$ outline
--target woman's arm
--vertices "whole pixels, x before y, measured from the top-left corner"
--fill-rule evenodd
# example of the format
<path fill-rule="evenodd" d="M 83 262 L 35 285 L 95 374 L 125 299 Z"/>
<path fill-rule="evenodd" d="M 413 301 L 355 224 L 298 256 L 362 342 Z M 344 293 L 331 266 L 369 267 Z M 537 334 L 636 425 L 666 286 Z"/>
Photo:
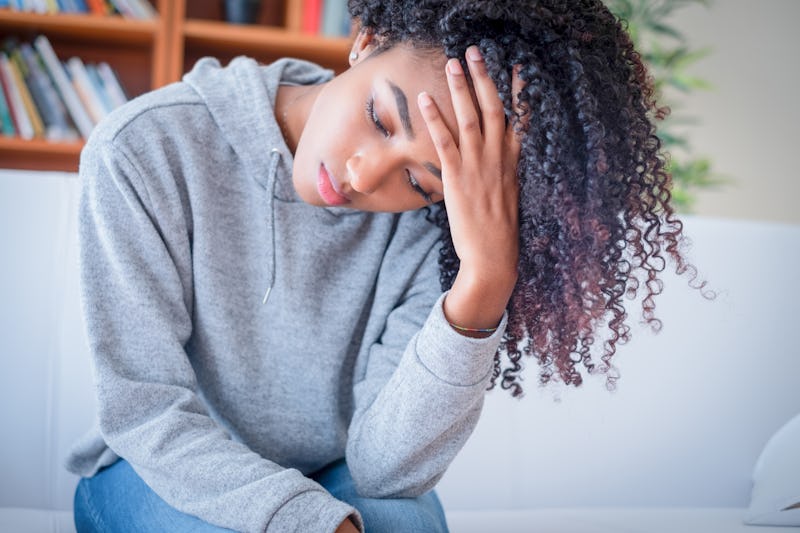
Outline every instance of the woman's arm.
<path fill-rule="evenodd" d="M 513 127 L 506 127 L 501 102 L 481 60 L 469 59 L 484 127 L 480 129 L 477 111 L 457 61 L 448 63 L 448 78 L 459 123 L 461 143 L 458 147 L 439 115 L 436 106 L 424 93 L 418 101 L 442 161 L 445 200 L 454 245 L 460 258 L 460 269 L 451 290 L 438 300 L 421 329 L 409 342 L 400 361 L 388 371 L 356 384 L 356 410 L 350 430 L 347 458 L 356 484 L 363 493 L 379 497 L 417 495 L 433 487 L 468 438 L 478 420 L 496 352 L 505 328 L 505 309 L 516 281 L 518 246 L 516 165 L 520 146 Z M 370 366 L 392 358 L 390 350 L 398 349 L 387 342 L 395 328 L 388 327 L 382 343 L 372 348 Z M 393 314 L 411 323 L 414 297 L 408 296 Z M 424 272 L 437 271 L 430 259 Z M 514 76 L 514 92 L 520 91 L 520 81 Z M 411 286 L 408 295 L 425 292 Z M 398 317 L 389 323 L 401 324 Z"/>
<path fill-rule="evenodd" d="M 468 329 L 483 329 L 497 327 L 517 281 L 518 243 L 518 186 L 516 172 L 521 143 L 515 129 L 516 121 L 506 121 L 502 104 L 495 85 L 489 76 L 477 46 L 467 48 L 466 57 L 478 106 L 474 102 L 467 79 L 457 58 L 449 59 L 446 68 L 446 75 L 458 123 L 458 139 L 454 137 L 445 125 L 433 100 L 425 92 L 419 96 L 419 105 L 441 160 L 444 193 L 453 244 L 460 261 L 460 268 L 444 305 L 445 315 L 450 323 Z M 512 93 L 518 94 L 523 84 L 514 71 L 512 79 Z M 481 335 L 467 330 L 466 334 Z"/>

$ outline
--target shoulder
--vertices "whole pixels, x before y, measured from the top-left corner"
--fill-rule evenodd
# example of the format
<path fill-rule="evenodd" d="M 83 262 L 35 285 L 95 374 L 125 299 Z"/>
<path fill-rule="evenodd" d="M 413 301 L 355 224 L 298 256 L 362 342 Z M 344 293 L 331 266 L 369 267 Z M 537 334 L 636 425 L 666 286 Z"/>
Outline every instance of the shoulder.
<path fill-rule="evenodd" d="M 118 143 L 127 133 L 142 137 L 152 137 L 168 125 L 170 129 L 184 127 L 181 122 L 176 122 L 177 116 L 186 116 L 202 112 L 203 102 L 193 90 L 182 82 L 177 82 L 144 94 L 135 98 L 115 110 L 95 127 L 86 145 L 102 143 Z"/>

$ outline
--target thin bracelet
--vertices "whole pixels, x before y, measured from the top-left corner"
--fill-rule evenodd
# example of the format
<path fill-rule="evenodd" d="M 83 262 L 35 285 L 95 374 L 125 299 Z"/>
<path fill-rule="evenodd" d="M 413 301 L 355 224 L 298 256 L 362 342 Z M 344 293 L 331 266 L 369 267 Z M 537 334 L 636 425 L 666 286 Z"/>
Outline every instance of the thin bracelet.
<path fill-rule="evenodd" d="M 496 331 L 498 327 L 488 328 L 471 328 L 459 326 L 452 323 L 448 322 L 450 326 L 456 330 L 461 332 L 474 333 L 492 333 Z"/>

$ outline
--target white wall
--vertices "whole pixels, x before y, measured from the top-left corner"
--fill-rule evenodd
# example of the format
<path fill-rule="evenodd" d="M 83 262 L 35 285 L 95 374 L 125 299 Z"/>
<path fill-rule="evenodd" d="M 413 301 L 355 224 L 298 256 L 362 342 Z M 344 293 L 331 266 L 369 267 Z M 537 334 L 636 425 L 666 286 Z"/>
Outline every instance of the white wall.
<path fill-rule="evenodd" d="M 711 47 L 712 53 L 694 66 L 690 71 L 710 81 L 715 87 L 710 91 L 697 91 L 686 98 L 683 110 L 687 115 L 697 116 L 702 123 L 692 128 L 690 135 L 695 152 L 710 157 L 717 172 L 737 180 L 720 191 L 706 191 L 699 194 L 695 212 L 704 215 L 800 223 L 800 211 L 796 207 L 800 192 L 797 167 L 800 114 L 800 99 L 797 94 L 800 82 L 800 35 L 797 31 L 797 22 L 800 18 L 800 0 L 712 0 L 711 7 L 691 6 L 677 11 L 673 21 L 685 34 L 691 48 Z"/>

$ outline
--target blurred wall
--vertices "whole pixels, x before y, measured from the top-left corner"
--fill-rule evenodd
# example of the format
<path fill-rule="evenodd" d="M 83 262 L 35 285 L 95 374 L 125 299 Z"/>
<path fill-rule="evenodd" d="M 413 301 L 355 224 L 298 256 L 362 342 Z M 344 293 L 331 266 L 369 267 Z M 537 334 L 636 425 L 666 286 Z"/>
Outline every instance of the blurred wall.
<path fill-rule="evenodd" d="M 796 207 L 800 192 L 800 176 L 795 162 L 800 154 L 800 96 L 800 35 L 796 28 L 800 15 L 800 0 L 711 0 L 711 7 L 693 6 L 679 9 L 672 19 L 685 34 L 692 48 L 711 47 L 711 54 L 694 65 L 690 71 L 710 81 L 714 87 L 711 91 L 698 91 L 686 97 L 680 113 L 698 117 L 701 123 L 689 130 L 694 153 L 711 158 L 715 172 L 731 177 L 735 181 L 721 189 L 699 193 L 694 212 L 702 215 L 800 223 L 800 210 Z"/>

